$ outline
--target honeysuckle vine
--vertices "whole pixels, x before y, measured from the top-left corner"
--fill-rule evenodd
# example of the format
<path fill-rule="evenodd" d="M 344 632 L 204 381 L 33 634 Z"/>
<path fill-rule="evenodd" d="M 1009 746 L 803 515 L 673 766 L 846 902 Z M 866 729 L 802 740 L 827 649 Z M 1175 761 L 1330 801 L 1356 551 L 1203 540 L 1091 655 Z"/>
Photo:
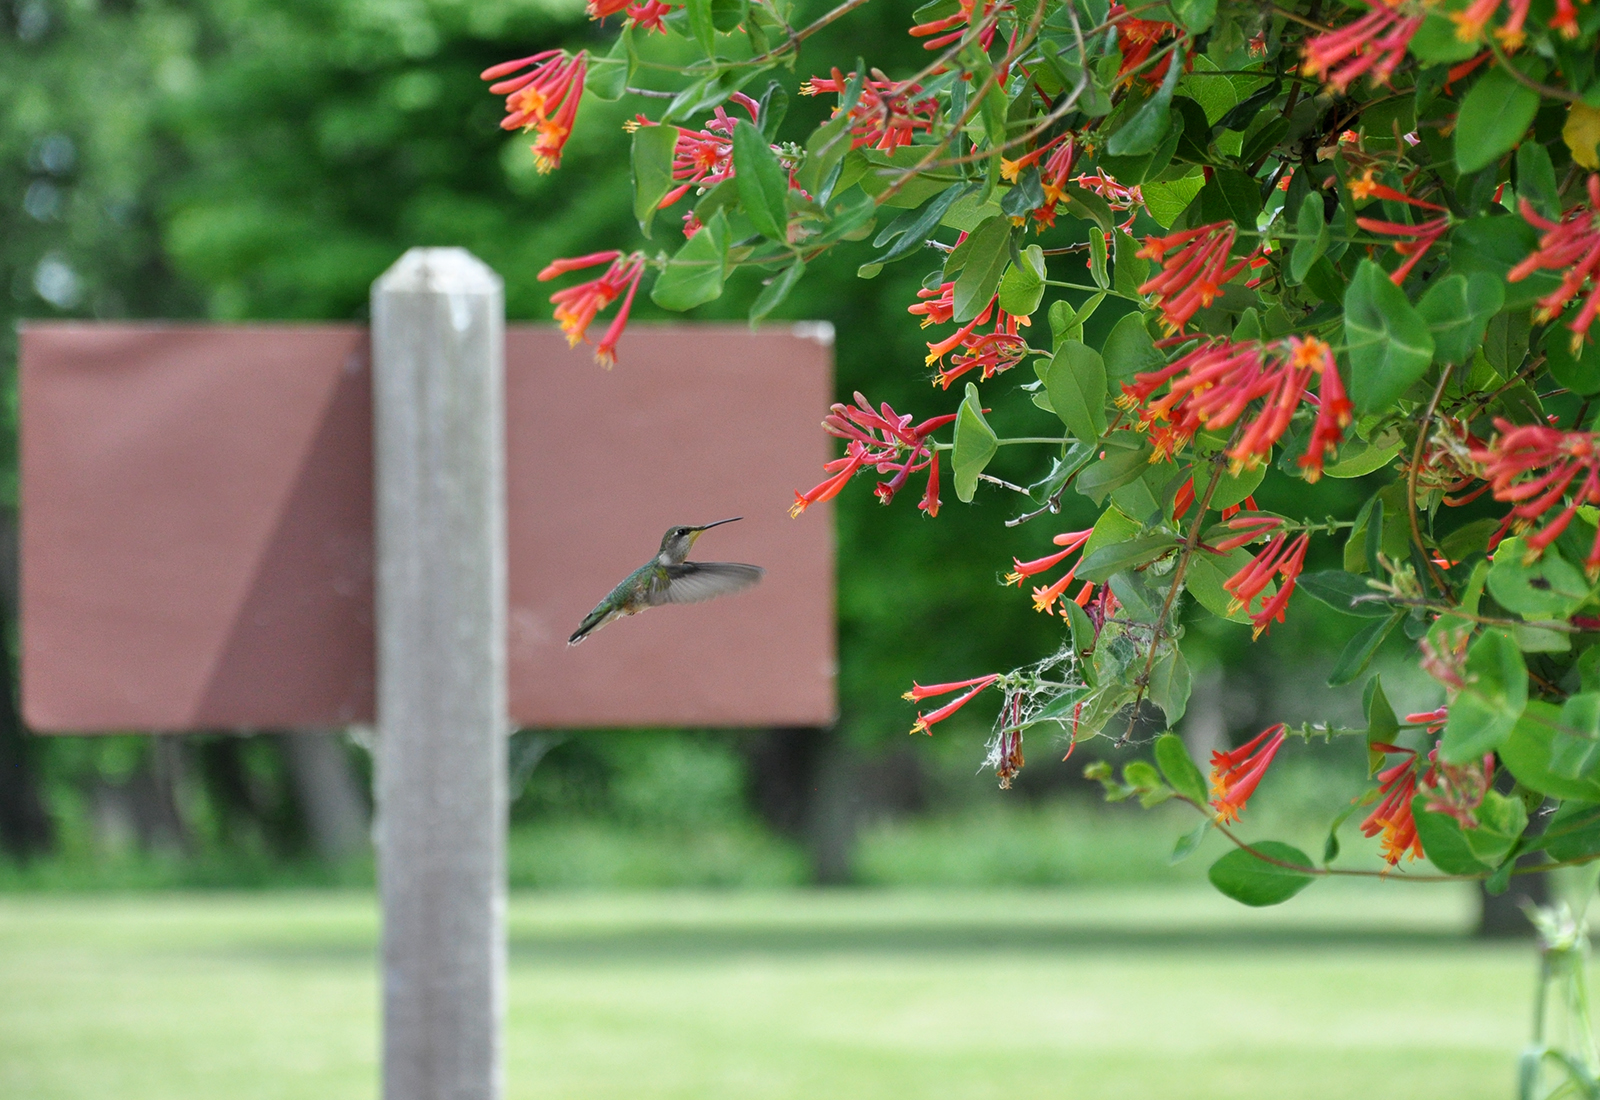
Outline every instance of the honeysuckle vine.
<path fill-rule="evenodd" d="M 1562 866 L 1600 858 L 1600 398 L 1600 4 L 1587 0 L 1406 0 L 1352 5 L 1186 0 L 1123 6 L 1103 0 L 933 0 L 905 28 L 927 55 L 905 73 L 873 64 L 808 69 L 802 43 L 860 5 L 852 0 L 799 29 L 781 0 L 591 0 L 590 13 L 617 26 L 612 47 L 535 53 L 484 73 L 506 102 L 505 128 L 532 133 L 536 168 L 555 172 L 585 96 L 616 100 L 647 83 L 630 124 L 637 239 L 546 267 L 541 279 L 604 266 L 603 274 L 555 292 L 557 321 L 605 365 L 626 354 L 626 318 L 641 287 L 659 307 L 683 311 L 718 297 L 731 279 L 756 288 L 752 324 L 771 314 L 812 266 L 841 249 L 863 279 L 906 263 L 927 275 L 906 309 L 926 327 L 926 396 L 899 410 L 857 394 L 824 420 L 843 449 L 791 503 L 795 517 L 867 480 L 885 506 L 909 489 L 930 523 L 946 503 L 993 491 L 1033 551 L 995 554 L 996 578 L 1063 625 L 1060 648 L 1033 667 L 911 688 L 916 732 L 957 727 L 998 699 L 985 761 L 1008 786 L 1024 764 L 1024 737 L 1044 731 L 1067 748 L 1096 737 L 1151 745 L 1154 759 L 1090 767 L 1111 797 L 1186 801 L 1207 815 L 1179 856 L 1214 829 L 1236 845 L 1210 871 L 1219 889 L 1251 905 L 1281 901 L 1316 878 L 1345 873 L 1420 880 L 1414 862 L 1500 890 L 1526 865 Z M 1304 612 L 1312 600 L 1346 616 L 1351 636 L 1330 681 L 1363 688 L 1368 791 L 1332 823 L 1320 861 L 1283 842 L 1242 840 L 1250 803 L 1294 729 L 1279 725 L 1198 765 L 1172 735 L 1190 693 L 1184 625 L 1209 615 L 1264 633 Z M 1369 666 L 1381 646 L 1403 642 L 1438 685 L 1438 707 L 1397 718 Z M 1330 517 L 1315 497 L 1321 479 L 1361 479 L 1360 508 Z M 820 96 L 832 113 L 814 128 L 787 125 L 791 95 Z M 1035 453 L 1032 476 L 987 472 L 1002 448 Z M 1335 867 L 1346 825 L 1377 869 Z M 1054 521 L 1074 494 L 1097 508 L 1092 526 Z M 589 330 L 615 304 L 602 336 Z"/>

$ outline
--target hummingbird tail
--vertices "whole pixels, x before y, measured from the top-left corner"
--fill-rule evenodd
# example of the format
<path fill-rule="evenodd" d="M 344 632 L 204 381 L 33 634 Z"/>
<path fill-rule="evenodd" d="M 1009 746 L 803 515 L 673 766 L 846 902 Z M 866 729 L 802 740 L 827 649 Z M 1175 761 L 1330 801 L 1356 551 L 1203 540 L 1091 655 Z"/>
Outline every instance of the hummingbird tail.
<path fill-rule="evenodd" d="M 577 645 L 590 634 L 608 621 L 608 615 L 603 611 L 597 610 L 586 617 L 577 629 L 573 632 L 568 641 L 569 647 Z"/>

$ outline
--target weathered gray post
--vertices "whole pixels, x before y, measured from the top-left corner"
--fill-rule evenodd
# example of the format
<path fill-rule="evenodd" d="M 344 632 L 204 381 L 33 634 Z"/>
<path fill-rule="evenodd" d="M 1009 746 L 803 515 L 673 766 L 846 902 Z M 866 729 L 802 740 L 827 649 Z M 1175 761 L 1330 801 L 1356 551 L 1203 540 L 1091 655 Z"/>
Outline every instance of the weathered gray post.
<path fill-rule="evenodd" d="M 504 836 L 506 817 L 506 577 L 504 500 L 503 289 L 500 277 L 463 249 L 409 250 L 372 288 L 372 329 L 377 519 L 377 857 L 383 920 L 384 1100 L 497 1100 L 502 1092 L 501 1032 L 504 998 Z"/>

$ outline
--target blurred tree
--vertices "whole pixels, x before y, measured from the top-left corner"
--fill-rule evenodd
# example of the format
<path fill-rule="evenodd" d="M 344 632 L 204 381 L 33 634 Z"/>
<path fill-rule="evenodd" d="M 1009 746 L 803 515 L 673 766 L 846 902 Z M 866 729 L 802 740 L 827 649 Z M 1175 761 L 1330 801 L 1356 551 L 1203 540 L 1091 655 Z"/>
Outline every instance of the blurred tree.
<path fill-rule="evenodd" d="M 628 147 L 623 106 L 586 97 L 559 173 L 538 175 L 526 139 L 497 129 L 501 108 L 476 75 L 489 64 L 549 47 L 604 40 L 577 0 L 403 0 L 193 0 L 188 3 L 13 0 L 0 4 L 0 270 L 3 317 L 203 317 L 216 320 L 361 318 L 371 282 L 407 246 L 464 245 L 503 274 L 512 318 L 546 320 L 548 288 L 533 277 L 548 260 L 608 243 L 628 249 L 641 243 L 629 209 Z M 898 696 L 915 677 L 925 682 L 1014 667 L 1059 643 L 1063 624 L 1033 612 L 1026 593 L 993 584 L 1011 565 L 994 547 L 996 520 L 1029 507 L 1001 488 L 986 485 L 972 507 L 950 507 L 932 522 L 909 506 L 881 509 L 863 492 L 839 500 L 841 724 L 833 733 L 773 734 L 750 750 L 757 799 L 774 823 L 805 832 L 826 877 L 847 875 L 854 822 L 915 784 L 915 768 L 867 767 L 908 729 L 913 712 Z M 826 318 L 837 326 L 837 387 L 914 413 L 932 410 L 922 336 L 907 309 L 920 277 L 901 264 L 866 282 L 854 278 L 865 244 L 807 279 L 782 307 L 782 318 Z M 915 0 L 882 0 L 808 42 L 805 69 L 852 68 L 862 34 L 872 37 L 877 62 L 909 68 L 926 60 L 919 42 L 905 34 Z M 1014 529 L 1002 551 L 1027 559 L 1045 552 L 1052 534 L 1090 523 L 1088 502 L 1068 502 L 1062 515 Z M 0 503 L 15 503 L 14 386 L 6 385 L 0 423 Z M 1006 399 L 993 417 L 1005 429 L 1059 429 L 1058 422 L 1022 399 Z M 694 316 L 741 319 L 758 288 L 752 280 Z M 1219 666 L 1238 662 L 1245 627 L 1221 630 L 1210 647 Z M 829 104 L 799 96 L 790 108 L 798 120 L 819 118 Z M 1091 343 L 1117 319 L 1109 303 L 1090 323 Z M 675 218 L 658 219 L 656 245 L 671 247 Z M 10 378 L 15 356 L 7 324 L 0 359 Z M 1349 483 L 1322 483 L 1317 493 L 1357 493 Z M 1025 476 L 999 460 L 990 471 L 1003 479 Z M 576 352 L 570 370 L 597 370 Z M 626 356 L 616 370 L 650 369 Z M 972 759 L 980 757 L 982 733 L 973 729 Z M 641 300 L 636 316 L 659 315 Z"/>

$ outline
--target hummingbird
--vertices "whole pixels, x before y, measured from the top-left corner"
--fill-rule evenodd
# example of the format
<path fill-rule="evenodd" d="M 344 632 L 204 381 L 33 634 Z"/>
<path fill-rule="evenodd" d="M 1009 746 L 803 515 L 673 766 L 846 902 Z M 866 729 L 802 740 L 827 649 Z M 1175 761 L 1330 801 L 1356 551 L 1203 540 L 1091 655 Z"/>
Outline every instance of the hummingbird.
<path fill-rule="evenodd" d="M 585 618 L 569 639 L 568 646 L 575 646 L 591 633 L 618 618 L 639 613 L 649 608 L 670 603 L 695 603 L 742 590 L 756 584 L 766 572 L 763 568 L 748 564 L 725 562 L 688 562 L 687 556 L 696 540 L 707 530 L 743 518 L 734 517 L 701 526 L 673 526 L 666 531 L 657 554 L 616 586 Z"/>

